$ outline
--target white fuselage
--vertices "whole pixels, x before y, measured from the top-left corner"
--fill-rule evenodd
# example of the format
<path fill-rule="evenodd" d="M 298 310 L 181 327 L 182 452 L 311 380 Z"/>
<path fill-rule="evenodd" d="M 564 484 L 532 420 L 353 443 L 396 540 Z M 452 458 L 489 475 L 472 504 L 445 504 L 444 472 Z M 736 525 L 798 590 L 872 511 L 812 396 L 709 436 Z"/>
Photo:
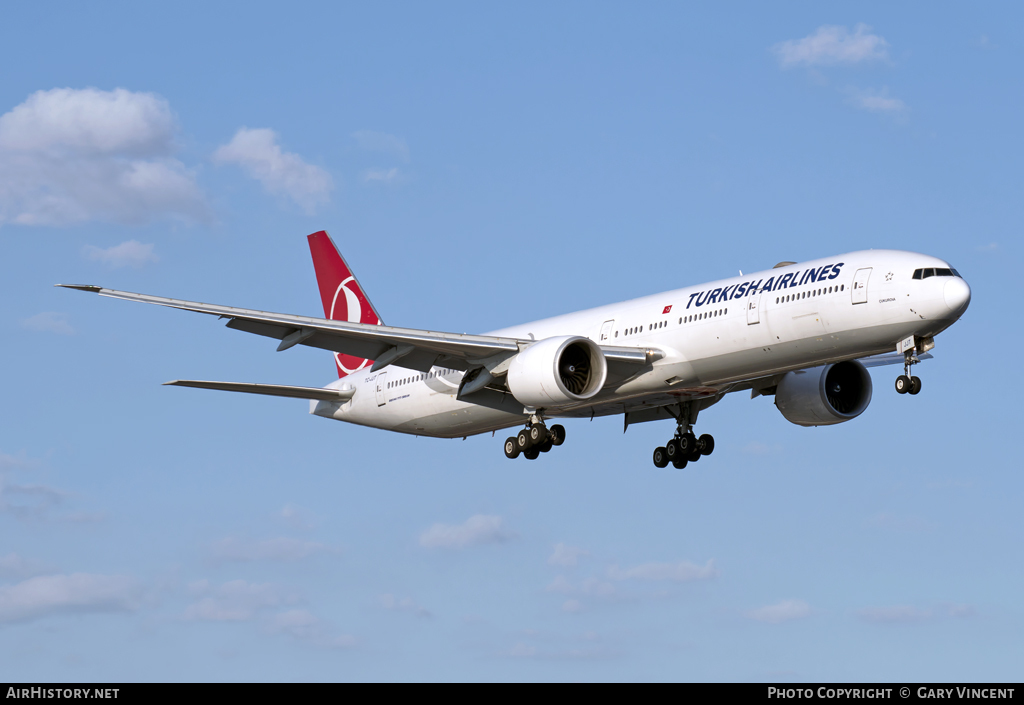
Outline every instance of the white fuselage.
<path fill-rule="evenodd" d="M 949 264 L 934 257 L 904 251 L 874 250 L 844 254 L 694 286 L 493 331 L 490 335 L 540 340 L 555 336 L 580 335 L 605 346 L 655 348 L 665 355 L 651 364 L 634 366 L 623 378 L 611 380 L 597 396 L 575 407 L 546 411 L 546 417 L 571 417 L 616 414 L 725 393 L 746 381 L 817 365 L 895 351 L 898 342 L 909 336 L 932 337 L 952 324 L 963 312 L 971 295 L 968 285 L 960 277 L 940 276 L 913 280 L 916 268 L 949 268 Z M 478 404 L 455 398 L 464 372 L 440 367 L 426 373 L 391 365 L 375 373 L 363 369 L 327 386 L 337 388 L 353 386 L 356 394 L 348 402 L 311 402 L 310 413 L 362 425 L 423 436 L 460 437 L 520 425 L 527 419 L 522 405 L 509 394 L 496 394 L 501 403 Z"/>

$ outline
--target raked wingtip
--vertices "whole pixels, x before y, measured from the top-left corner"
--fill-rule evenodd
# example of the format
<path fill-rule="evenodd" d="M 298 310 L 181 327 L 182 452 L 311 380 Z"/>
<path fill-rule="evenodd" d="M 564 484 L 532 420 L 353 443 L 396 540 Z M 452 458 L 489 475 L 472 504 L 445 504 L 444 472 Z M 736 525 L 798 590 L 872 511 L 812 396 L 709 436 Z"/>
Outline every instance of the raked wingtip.
<path fill-rule="evenodd" d="M 99 286 L 93 285 L 77 285 L 59 284 L 55 284 L 54 287 L 66 288 L 89 292 L 98 293 L 104 288 Z"/>

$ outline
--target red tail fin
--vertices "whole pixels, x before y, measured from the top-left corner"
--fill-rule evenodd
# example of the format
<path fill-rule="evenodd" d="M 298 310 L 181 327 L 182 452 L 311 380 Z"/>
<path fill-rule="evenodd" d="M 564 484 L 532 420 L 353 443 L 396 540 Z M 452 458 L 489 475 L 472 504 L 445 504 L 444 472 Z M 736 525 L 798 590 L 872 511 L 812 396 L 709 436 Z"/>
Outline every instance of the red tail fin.
<path fill-rule="evenodd" d="M 378 325 L 383 323 L 360 285 L 326 231 L 321 231 L 307 236 L 324 309 L 326 319 Z M 339 377 L 344 377 L 372 364 L 373 361 L 344 354 L 334 353 Z"/>

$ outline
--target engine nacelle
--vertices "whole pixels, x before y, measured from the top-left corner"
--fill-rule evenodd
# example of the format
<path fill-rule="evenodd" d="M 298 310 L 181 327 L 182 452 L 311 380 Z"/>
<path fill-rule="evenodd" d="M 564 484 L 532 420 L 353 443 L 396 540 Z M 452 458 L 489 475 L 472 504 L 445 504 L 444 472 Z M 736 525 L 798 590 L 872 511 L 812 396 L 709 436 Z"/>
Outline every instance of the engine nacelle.
<path fill-rule="evenodd" d="M 869 405 L 872 394 L 872 382 L 867 369 L 858 361 L 846 361 L 787 373 L 778 384 L 775 396 L 775 404 L 786 419 L 792 423 L 803 426 L 832 425 L 850 420 L 860 415 Z"/>
<path fill-rule="evenodd" d="M 604 386 L 607 375 L 607 365 L 603 353 L 597 344 L 588 338 L 576 336 L 560 336 L 540 340 L 516 355 L 511 362 L 507 374 L 507 384 L 514 397 L 525 406 L 536 408 L 549 408 L 569 405 L 594 397 Z"/>

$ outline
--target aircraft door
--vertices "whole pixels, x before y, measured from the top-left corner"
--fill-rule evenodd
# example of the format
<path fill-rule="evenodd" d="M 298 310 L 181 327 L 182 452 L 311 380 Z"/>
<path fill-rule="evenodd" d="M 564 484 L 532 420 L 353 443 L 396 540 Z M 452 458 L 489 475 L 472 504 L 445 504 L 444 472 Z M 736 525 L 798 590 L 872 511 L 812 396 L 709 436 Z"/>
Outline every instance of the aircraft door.
<path fill-rule="evenodd" d="M 610 342 L 615 321 L 613 320 L 604 321 L 601 330 L 599 340 L 599 344 L 602 343 Z"/>
<path fill-rule="evenodd" d="M 382 406 L 386 404 L 387 396 L 387 383 L 386 378 L 387 372 L 378 372 L 375 382 L 375 388 L 377 404 L 378 406 Z"/>
<path fill-rule="evenodd" d="M 760 302 L 762 291 L 760 290 L 747 298 L 747 321 L 748 325 L 759 324 L 759 314 Z"/>
<path fill-rule="evenodd" d="M 867 286 L 872 268 L 857 269 L 853 283 L 852 296 L 852 304 L 858 304 L 867 303 Z"/>

